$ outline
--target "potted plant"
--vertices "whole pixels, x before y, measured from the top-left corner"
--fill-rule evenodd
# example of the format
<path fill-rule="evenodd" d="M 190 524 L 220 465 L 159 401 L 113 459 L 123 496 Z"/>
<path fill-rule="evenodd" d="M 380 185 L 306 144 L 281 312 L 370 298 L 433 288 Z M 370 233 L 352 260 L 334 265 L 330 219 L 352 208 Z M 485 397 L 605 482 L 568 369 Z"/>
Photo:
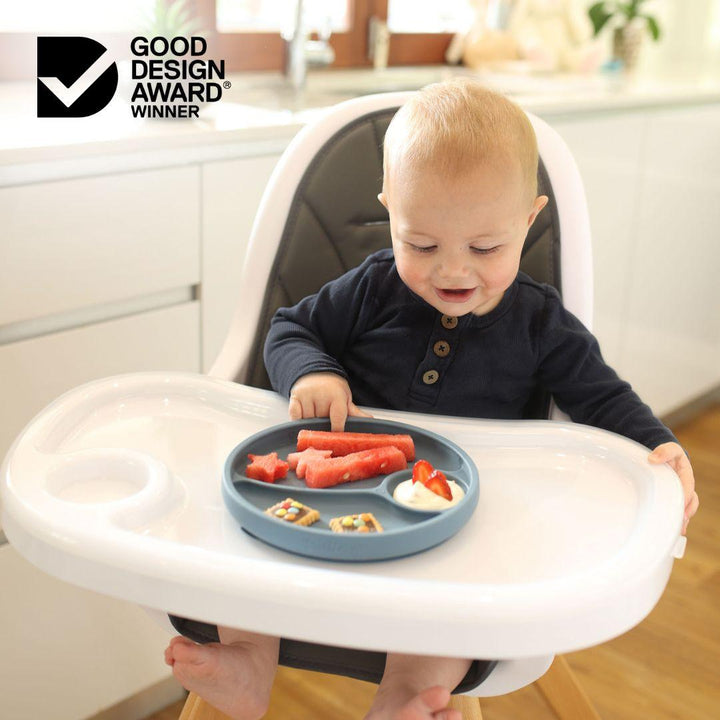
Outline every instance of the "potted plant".
<path fill-rule="evenodd" d="M 621 61 L 627 69 L 632 69 L 636 64 L 644 32 L 648 32 L 654 41 L 659 40 L 661 33 L 659 25 L 655 17 L 643 11 L 643 6 L 648 0 L 629 0 L 622 2 L 618 0 L 602 0 L 595 3 L 589 8 L 588 13 L 594 29 L 594 36 L 598 35 L 611 20 L 614 26 L 613 45 L 613 57 Z"/>

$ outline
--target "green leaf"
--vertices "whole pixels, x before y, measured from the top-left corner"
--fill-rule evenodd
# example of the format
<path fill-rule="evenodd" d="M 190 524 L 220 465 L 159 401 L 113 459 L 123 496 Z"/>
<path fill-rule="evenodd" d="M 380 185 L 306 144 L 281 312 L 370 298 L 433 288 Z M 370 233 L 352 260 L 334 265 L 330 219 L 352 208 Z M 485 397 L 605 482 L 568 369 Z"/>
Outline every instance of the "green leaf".
<path fill-rule="evenodd" d="M 655 18 L 651 16 L 647 15 L 641 15 L 646 19 L 649 31 L 653 40 L 658 41 L 661 36 L 661 31 L 659 26 Z"/>
<path fill-rule="evenodd" d="M 637 4 L 635 0 L 631 2 L 627 3 L 618 3 L 618 8 L 626 17 L 628 21 L 632 20 L 637 14 Z"/>
<path fill-rule="evenodd" d="M 598 35 L 606 24 L 612 17 L 614 13 L 607 10 L 606 3 L 601 1 L 596 3 L 589 8 L 588 13 L 594 29 L 594 36 Z"/>

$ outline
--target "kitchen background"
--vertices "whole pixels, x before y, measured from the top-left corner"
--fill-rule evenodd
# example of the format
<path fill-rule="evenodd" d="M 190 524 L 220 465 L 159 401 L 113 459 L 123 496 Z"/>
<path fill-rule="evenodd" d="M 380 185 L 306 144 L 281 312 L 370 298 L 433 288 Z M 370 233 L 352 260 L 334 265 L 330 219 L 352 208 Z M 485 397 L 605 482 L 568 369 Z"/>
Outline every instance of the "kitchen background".
<path fill-rule="evenodd" d="M 656 18 L 661 37 L 654 43 L 645 20 L 626 42 L 639 50 L 637 60 L 614 51 L 612 21 L 595 37 L 584 0 L 447 0 L 443 3 L 414 0 L 306 0 L 305 27 L 297 29 L 293 2 L 278 0 L 187 0 L 169 10 L 164 0 L 29 0 L 22 3 L 0 0 L 0 327 L 0 457 L 32 416 L 62 392 L 93 379 L 118 373 L 157 369 L 208 371 L 229 325 L 244 250 L 263 189 L 281 153 L 302 125 L 332 104 L 356 95 L 417 87 L 459 73 L 473 73 L 555 126 L 573 151 L 586 185 L 594 239 L 595 329 L 606 357 L 663 418 L 680 419 L 717 399 L 720 382 L 720 302 L 716 288 L 720 249 L 716 240 L 720 218 L 720 0 L 647 0 L 640 9 Z M 179 696 L 161 657 L 166 637 L 140 610 L 61 584 L 37 572 L 6 544 L 0 547 L 0 570 L 4 591 L 0 600 L 0 636 L 7 651 L 0 660 L 3 718 L 77 720 L 102 712 L 115 718 L 139 718 Z M 139 120 L 130 114 L 129 39 L 137 33 L 190 36 L 200 31 L 208 41 L 208 57 L 225 60 L 230 87 L 219 102 L 202 107 L 198 120 Z M 121 83 L 112 103 L 92 117 L 60 120 L 36 117 L 36 39 L 37 35 L 87 35 L 103 43 L 118 61 Z"/>

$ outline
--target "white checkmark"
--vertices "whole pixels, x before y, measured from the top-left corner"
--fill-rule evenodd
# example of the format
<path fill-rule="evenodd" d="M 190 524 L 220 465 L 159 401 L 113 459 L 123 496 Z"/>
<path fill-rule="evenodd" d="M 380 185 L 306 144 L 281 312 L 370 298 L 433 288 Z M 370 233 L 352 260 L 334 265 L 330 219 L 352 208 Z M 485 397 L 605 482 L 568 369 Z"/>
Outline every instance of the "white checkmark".
<path fill-rule="evenodd" d="M 57 77 L 39 77 L 38 79 L 43 82 L 54 95 L 68 108 L 78 100 L 87 90 L 90 86 L 94 84 L 113 62 L 107 50 L 69 87 L 65 86 Z"/>

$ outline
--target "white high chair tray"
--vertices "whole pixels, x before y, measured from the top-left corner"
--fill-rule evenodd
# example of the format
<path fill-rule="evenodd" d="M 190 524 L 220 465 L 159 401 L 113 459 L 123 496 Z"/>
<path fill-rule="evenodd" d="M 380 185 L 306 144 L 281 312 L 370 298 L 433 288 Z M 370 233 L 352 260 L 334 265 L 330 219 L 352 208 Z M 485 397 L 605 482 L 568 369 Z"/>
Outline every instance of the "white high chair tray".
<path fill-rule="evenodd" d="M 244 437 L 287 420 L 287 402 L 271 392 L 188 373 L 141 373 L 100 380 L 68 392 L 37 416 L 11 448 L 2 470 L 3 527 L 16 549 L 41 569 L 64 580 L 109 595 L 189 618 L 322 643 L 382 650 L 505 659 L 565 652 L 600 643 L 633 627 L 649 613 L 665 587 L 679 545 L 683 503 L 680 482 L 670 468 L 649 465 L 645 448 L 617 435 L 580 425 L 543 421 L 486 421 L 375 410 L 375 417 L 410 423 L 451 439 L 471 456 L 479 471 L 480 501 L 473 515 L 459 533 L 437 547 L 406 558 L 368 563 L 341 563 L 303 558 L 271 547 L 244 533 L 221 500 L 221 478 L 225 457 Z"/>

